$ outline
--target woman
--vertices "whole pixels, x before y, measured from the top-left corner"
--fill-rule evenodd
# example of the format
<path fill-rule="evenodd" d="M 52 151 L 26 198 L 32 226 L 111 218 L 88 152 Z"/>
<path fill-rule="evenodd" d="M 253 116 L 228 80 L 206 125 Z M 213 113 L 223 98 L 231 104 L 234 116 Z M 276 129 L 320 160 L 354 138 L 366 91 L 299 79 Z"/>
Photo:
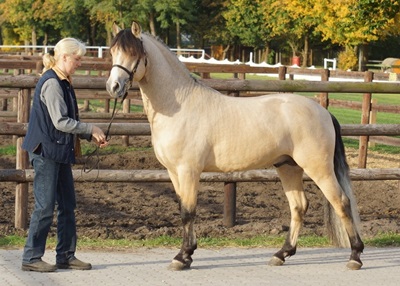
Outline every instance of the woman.
<path fill-rule="evenodd" d="M 44 71 L 36 86 L 27 134 L 22 146 L 28 153 L 35 172 L 33 187 L 35 206 L 31 217 L 28 235 L 22 258 L 22 271 L 52 272 L 58 269 L 71 269 L 90 270 L 92 265 L 75 258 L 77 236 L 74 210 L 76 206 L 74 185 L 71 166 L 75 161 L 75 143 L 78 142 L 77 137 L 94 141 L 98 146 L 103 147 L 107 145 L 105 134 L 99 127 L 79 121 L 77 101 L 71 82 L 71 76 L 81 64 L 81 58 L 86 52 L 85 45 L 74 38 L 65 38 L 58 42 L 54 49 L 54 55 L 47 54 L 43 56 Z M 41 260 L 45 251 L 46 241 L 53 219 L 53 214 L 57 203 L 57 230 L 56 265 L 52 265 Z"/>

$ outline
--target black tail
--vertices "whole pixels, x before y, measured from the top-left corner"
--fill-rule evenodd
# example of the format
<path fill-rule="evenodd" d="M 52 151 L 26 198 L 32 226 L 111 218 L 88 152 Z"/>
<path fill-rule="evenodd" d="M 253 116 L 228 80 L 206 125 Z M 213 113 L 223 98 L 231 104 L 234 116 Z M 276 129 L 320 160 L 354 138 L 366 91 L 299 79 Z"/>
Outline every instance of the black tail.
<path fill-rule="evenodd" d="M 343 192 L 348 198 L 350 200 L 351 214 L 356 226 L 359 224 L 360 220 L 353 192 L 349 173 L 350 169 L 346 159 L 345 150 L 341 134 L 341 126 L 335 117 L 331 114 L 336 136 L 334 158 L 334 169 L 336 177 Z M 348 247 L 349 245 L 348 235 L 343 226 L 340 220 L 337 216 L 331 205 L 326 200 L 325 209 L 325 224 L 327 228 L 328 235 L 333 244 L 340 247 Z"/>

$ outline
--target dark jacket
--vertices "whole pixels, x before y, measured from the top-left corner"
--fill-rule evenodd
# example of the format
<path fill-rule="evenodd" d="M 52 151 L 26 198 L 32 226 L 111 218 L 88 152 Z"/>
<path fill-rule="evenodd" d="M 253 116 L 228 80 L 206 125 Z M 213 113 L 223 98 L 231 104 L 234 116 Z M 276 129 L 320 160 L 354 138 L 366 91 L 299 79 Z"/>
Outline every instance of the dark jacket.
<path fill-rule="evenodd" d="M 55 72 L 51 69 L 43 74 L 36 85 L 27 133 L 24 141 L 21 147 L 30 152 L 33 152 L 42 156 L 60 163 L 75 163 L 74 144 L 74 134 L 70 133 L 66 133 L 56 129 L 52 122 L 52 121 L 46 106 L 42 101 L 40 97 L 43 84 L 49 79 L 53 78 L 57 79 L 63 91 L 63 97 L 68 109 L 68 117 L 79 120 L 78 113 L 77 115 L 78 109 L 75 93 L 70 83 L 66 80 L 60 80 Z"/>

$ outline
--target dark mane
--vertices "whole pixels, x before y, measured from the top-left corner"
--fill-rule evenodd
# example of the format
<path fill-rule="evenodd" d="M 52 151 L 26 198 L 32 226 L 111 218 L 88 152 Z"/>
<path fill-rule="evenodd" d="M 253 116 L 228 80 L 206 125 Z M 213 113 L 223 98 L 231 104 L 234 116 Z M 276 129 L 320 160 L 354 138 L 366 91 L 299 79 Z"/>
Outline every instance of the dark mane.
<path fill-rule="evenodd" d="M 137 56 L 140 58 L 145 56 L 145 52 L 143 46 L 142 41 L 134 36 L 131 31 L 130 29 L 125 29 L 118 32 L 118 33 L 113 39 L 111 43 L 110 48 L 112 48 L 116 46 L 120 48 L 126 53 L 133 56 Z"/>

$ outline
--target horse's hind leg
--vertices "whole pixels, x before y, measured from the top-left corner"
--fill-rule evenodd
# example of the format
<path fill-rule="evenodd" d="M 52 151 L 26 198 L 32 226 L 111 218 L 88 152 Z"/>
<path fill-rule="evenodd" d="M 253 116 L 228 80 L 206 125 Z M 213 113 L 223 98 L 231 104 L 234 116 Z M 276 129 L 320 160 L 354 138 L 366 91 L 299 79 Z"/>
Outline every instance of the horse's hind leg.
<path fill-rule="evenodd" d="M 303 177 L 303 171 L 300 167 L 291 165 L 283 165 L 276 169 L 282 182 L 282 185 L 289 203 L 291 215 L 291 219 L 289 231 L 283 246 L 277 253 L 275 253 L 269 262 L 269 265 L 276 266 L 282 265 L 285 261 L 285 258 L 294 255 L 296 252 L 297 240 L 303 221 L 303 219 L 308 207 L 308 202 L 304 193 L 302 175 Z"/>
<path fill-rule="evenodd" d="M 351 206 L 351 202 L 349 198 L 345 193 L 335 178 L 332 176 L 330 177 L 320 178 L 312 177 L 314 181 L 319 187 L 327 199 L 334 209 L 337 216 L 339 217 L 340 221 L 331 220 L 331 223 L 337 223 L 341 222 L 343 225 L 348 238 L 348 242 L 350 242 L 351 249 L 351 253 L 349 262 L 347 263 L 347 267 L 352 270 L 357 270 L 362 267 L 362 263 L 360 257 L 360 255 L 364 249 L 364 245 L 359 235 L 355 221 L 353 217 L 352 211 L 352 207 L 356 209 L 356 205 Z M 340 233 L 335 235 L 339 237 Z M 337 227 L 337 231 L 341 228 Z M 313 176 L 309 174 L 310 177 Z"/>
<path fill-rule="evenodd" d="M 193 175 L 190 171 L 180 176 L 176 176 L 170 173 L 170 176 L 179 200 L 179 205 L 183 228 L 183 239 L 181 248 L 178 254 L 177 254 L 168 268 L 172 270 L 182 270 L 190 268 L 192 261 L 192 255 L 197 247 L 197 243 L 194 228 L 194 222 L 196 214 L 197 195 L 199 184 L 199 176 Z"/>

